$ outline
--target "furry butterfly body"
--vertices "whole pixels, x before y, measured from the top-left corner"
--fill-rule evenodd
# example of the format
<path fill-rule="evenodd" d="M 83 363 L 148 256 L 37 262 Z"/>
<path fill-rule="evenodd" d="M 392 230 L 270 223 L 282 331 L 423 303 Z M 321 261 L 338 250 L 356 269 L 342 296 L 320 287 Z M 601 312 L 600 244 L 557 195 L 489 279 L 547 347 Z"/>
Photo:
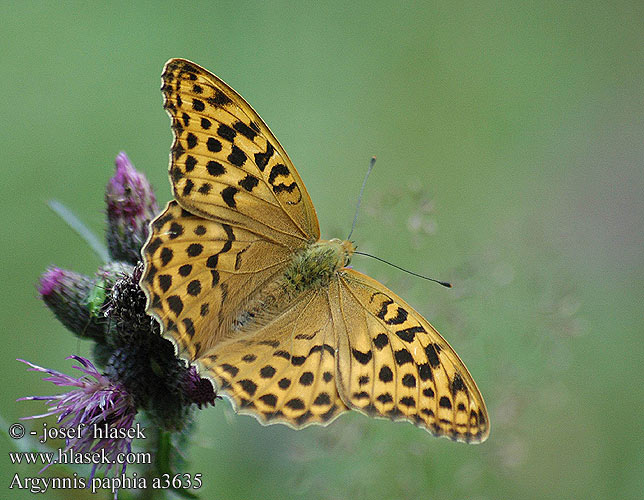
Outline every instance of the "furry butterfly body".
<path fill-rule="evenodd" d="M 148 311 L 160 321 L 164 334 L 174 341 L 180 354 L 200 366 L 201 374 L 209 376 L 239 412 L 251 414 L 264 423 L 280 422 L 298 428 L 314 423 L 325 424 L 349 409 L 395 420 L 408 420 L 438 436 L 446 436 L 458 441 L 481 442 L 489 433 L 487 410 L 476 384 L 454 350 L 425 319 L 392 291 L 365 275 L 347 266 L 355 248 L 350 241 L 321 240 L 317 217 L 306 188 L 283 148 L 254 110 L 232 88 L 200 66 L 181 58 L 168 61 L 161 78 L 165 107 L 171 118 L 174 136 L 169 172 L 175 198 L 151 225 L 150 236 L 142 251 L 146 267 L 140 283 L 148 299 Z"/>

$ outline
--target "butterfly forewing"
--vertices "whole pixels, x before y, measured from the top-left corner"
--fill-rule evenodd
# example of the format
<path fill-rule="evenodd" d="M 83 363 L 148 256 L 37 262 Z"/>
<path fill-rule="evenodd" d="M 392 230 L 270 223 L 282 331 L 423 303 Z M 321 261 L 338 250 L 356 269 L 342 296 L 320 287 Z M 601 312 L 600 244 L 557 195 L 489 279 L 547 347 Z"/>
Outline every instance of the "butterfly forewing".
<path fill-rule="evenodd" d="M 272 238 L 281 238 L 289 245 L 298 246 L 303 241 L 313 241 L 319 239 L 319 226 L 311 200 L 294 166 L 277 140 L 254 110 L 230 87 L 214 75 L 198 65 L 182 59 L 172 59 L 166 64 L 162 77 L 163 103 L 171 118 L 174 141 L 171 153 L 170 176 L 175 197 L 183 207 L 202 216 L 249 225 L 252 230 L 262 232 Z"/>
<path fill-rule="evenodd" d="M 224 337 L 236 317 L 241 306 L 256 292 L 275 279 L 290 261 L 292 250 L 284 245 L 266 239 L 244 228 L 207 219 L 193 215 L 182 208 L 176 201 L 169 203 L 166 209 L 152 224 L 152 236 L 142 250 L 146 265 L 141 284 L 148 293 L 150 310 L 163 324 L 165 333 L 172 336 L 177 342 L 181 351 L 186 351 L 192 360 L 202 351 L 209 348 Z"/>
<path fill-rule="evenodd" d="M 344 324 L 345 336 L 339 336 L 338 371 L 339 392 L 347 405 L 371 415 L 411 421 L 437 435 L 467 442 L 479 442 L 485 440 L 489 432 L 487 411 L 481 395 L 466 367 L 451 347 L 425 319 L 399 297 L 380 283 L 352 269 L 345 269 L 339 272 L 340 298 L 338 309 Z"/>

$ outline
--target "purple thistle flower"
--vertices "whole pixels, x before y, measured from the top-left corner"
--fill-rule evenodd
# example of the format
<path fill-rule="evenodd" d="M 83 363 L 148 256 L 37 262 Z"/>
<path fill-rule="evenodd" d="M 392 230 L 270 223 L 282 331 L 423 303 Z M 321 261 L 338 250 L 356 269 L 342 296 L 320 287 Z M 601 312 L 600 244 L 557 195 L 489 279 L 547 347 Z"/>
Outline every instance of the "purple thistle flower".
<path fill-rule="evenodd" d="M 42 414 L 22 418 L 22 420 L 41 418 L 57 415 L 57 422 L 68 428 L 83 425 L 83 432 L 80 436 L 66 439 L 65 453 L 72 448 L 75 453 L 90 453 L 103 452 L 108 459 L 108 463 L 94 464 L 90 477 L 94 477 L 97 467 L 104 467 L 107 474 L 111 471 L 118 453 L 129 453 L 131 449 L 131 438 L 116 438 L 94 439 L 93 430 L 94 426 L 108 430 L 118 435 L 118 429 L 128 429 L 132 427 L 136 413 L 132 398 L 122 386 L 113 384 L 108 378 L 100 374 L 90 361 L 79 356 L 70 356 L 65 359 L 73 359 L 83 366 L 72 366 L 85 374 L 78 379 L 55 370 L 41 367 L 21 359 L 17 360 L 28 365 L 30 371 L 39 371 L 49 375 L 42 380 L 53 382 L 57 386 L 76 387 L 67 393 L 49 396 L 32 396 L 19 398 L 18 401 L 31 400 L 46 401 L 50 409 Z M 124 473 L 126 465 L 124 463 L 120 473 Z M 48 464 L 41 472 L 50 466 Z"/>
<path fill-rule="evenodd" d="M 190 366 L 186 373 L 183 381 L 184 385 L 184 391 L 188 399 L 195 404 L 201 409 L 202 407 L 210 404 L 214 406 L 216 398 L 221 398 L 215 392 L 211 382 L 207 379 L 200 377 L 195 366 Z"/>
<path fill-rule="evenodd" d="M 38 289 L 39 294 L 44 298 L 50 296 L 61 284 L 64 278 L 64 273 L 62 269 L 53 267 L 54 268 L 50 268 L 41 276 L 39 284 Z"/>
<path fill-rule="evenodd" d="M 157 214 L 158 207 L 154 193 L 148 179 L 136 170 L 125 153 L 121 151 L 115 159 L 116 172 L 107 185 L 105 198 L 107 206 L 108 225 L 107 234 L 107 239 L 110 255 L 116 260 L 120 260 L 134 264 L 140 259 L 140 249 L 147 237 L 149 221 Z"/>

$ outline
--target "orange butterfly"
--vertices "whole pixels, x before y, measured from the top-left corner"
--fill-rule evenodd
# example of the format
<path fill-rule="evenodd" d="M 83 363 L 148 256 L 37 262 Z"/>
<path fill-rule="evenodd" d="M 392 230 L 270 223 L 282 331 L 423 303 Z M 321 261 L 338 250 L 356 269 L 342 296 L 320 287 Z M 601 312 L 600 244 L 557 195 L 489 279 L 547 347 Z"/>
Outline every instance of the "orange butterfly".
<path fill-rule="evenodd" d="M 488 414 L 482 396 L 467 369 L 452 348 L 424 318 L 399 297 L 374 279 L 347 267 L 355 248 L 350 241 L 321 240 L 315 209 L 300 176 L 281 145 L 251 106 L 223 81 L 200 66 L 181 58 L 168 61 L 161 78 L 165 107 L 171 118 L 174 136 L 169 172 L 175 198 L 151 225 L 151 233 L 142 251 L 146 269 L 140 282 L 148 298 L 148 311 L 160 321 L 164 334 L 175 342 L 181 355 L 196 364 L 233 403 L 238 412 L 251 414 L 264 423 L 280 422 L 298 428 L 314 423 L 326 424 L 348 409 L 394 420 L 408 420 L 438 436 L 446 436 L 458 441 L 482 442 L 489 434 Z"/>

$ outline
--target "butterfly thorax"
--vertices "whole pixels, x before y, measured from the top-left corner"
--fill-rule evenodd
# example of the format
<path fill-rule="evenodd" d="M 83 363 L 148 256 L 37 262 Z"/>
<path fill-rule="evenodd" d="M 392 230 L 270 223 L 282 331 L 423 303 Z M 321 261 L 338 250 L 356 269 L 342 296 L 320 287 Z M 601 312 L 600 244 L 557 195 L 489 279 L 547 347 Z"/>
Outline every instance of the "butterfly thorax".
<path fill-rule="evenodd" d="M 354 251 L 354 245 L 349 241 L 342 241 L 337 239 L 320 240 L 306 247 L 295 255 L 293 261 L 284 273 L 285 286 L 297 294 L 311 289 L 322 287 L 327 285 L 337 270 L 347 265 Z"/>
<path fill-rule="evenodd" d="M 265 324 L 277 315 L 299 295 L 308 291 L 319 289 L 327 286 L 337 271 L 347 265 L 355 249 L 351 241 L 342 241 L 338 239 L 331 239 L 314 242 L 295 253 L 291 262 L 280 277 L 272 282 L 249 301 L 232 324 L 232 333 L 253 330 Z"/>

